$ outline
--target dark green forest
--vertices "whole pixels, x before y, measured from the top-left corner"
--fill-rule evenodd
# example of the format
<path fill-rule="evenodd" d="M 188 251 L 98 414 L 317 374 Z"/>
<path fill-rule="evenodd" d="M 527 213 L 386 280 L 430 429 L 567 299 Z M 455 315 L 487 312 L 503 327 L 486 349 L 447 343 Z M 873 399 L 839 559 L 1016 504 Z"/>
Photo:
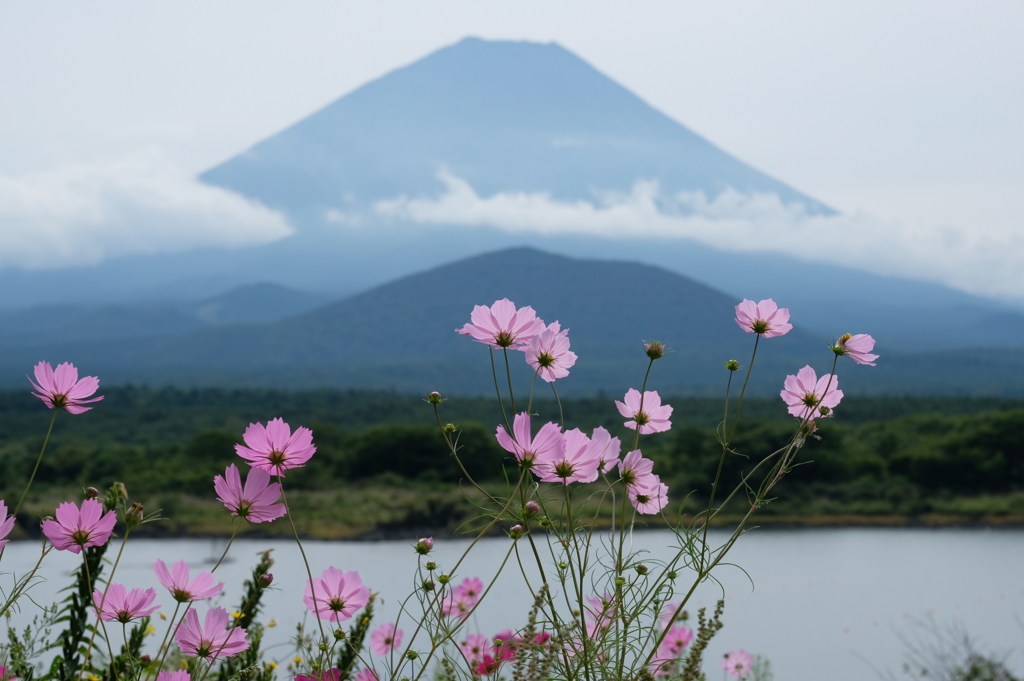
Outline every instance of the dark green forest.
<path fill-rule="evenodd" d="M 376 535 L 453 529 L 473 514 L 472 497 L 459 482 L 464 477 L 444 445 L 432 408 L 423 397 L 376 392 L 320 391 L 199 390 L 115 388 L 91 411 L 78 416 L 60 412 L 33 490 L 18 520 L 21 534 L 33 534 L 40 518 L 63 499 L 80 497 L 83 486 L 105 487 L 117 479 L 150 511 L 161 507 L 169 520 L 145 526 L 155 533 L 230 533 L 232 520 L 214 498 L 211 478 L 237 459 L 233 451 L 248 423 L 282 417 L 293 426 L 311 427 L 318 452 L 306 468 L 288 472 L 286 483 L 305 526 L 299 529 L 312 536 Z M 759 511 L 762 524 L 1024 523 L 1024 400 L 963 398 L 848 398 L 803 449 L 800 463 L 777 489 L 777 499 Z M 672 431 L 641 438 L 641 447 L 670 488 L 673 512 L 694 513 L 704 503 L 721 454 L 714 430 L 724 414 L 721 400 L 665 397 L 674 407 Z M 31 472 L 52 412 L 26 392 L 0 392 L 0 476 L 3 499 L 13 506 Z M 503 465 L 514 475 L 512 461 L 496 443 L 493 432 L 502 415 L 495 400 L 456 398 L 440 404 L 440 419 L 457 425 L 461 457 L 472 477 L 501 489 L 504 483 Z M 761 457 L 787 442 L 796 424 L 780 400 L 746 400 L 723 480 L 734 483 Z M 610 397 L 562 401 L 566 428 L 605 426 L 628 446 L 630 436 Z M 548 399 L 533 403 L 536 424 L 559 419 L 558 404 Z"/>

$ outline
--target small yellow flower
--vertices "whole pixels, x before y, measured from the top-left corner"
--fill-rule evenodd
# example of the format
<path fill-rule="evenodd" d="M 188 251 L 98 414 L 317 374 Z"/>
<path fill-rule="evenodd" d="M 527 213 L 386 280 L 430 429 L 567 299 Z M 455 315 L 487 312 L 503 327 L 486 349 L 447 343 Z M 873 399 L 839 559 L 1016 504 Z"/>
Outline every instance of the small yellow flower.
<path fill-rule="evenodd" d="M 232 612 L 231 614 L 234 619 L 239 619 L 245 616 L 244 613 L 238 612 Z"/>
<path fill-rule="evenodd" d="M 188 664 L 187 660 L 182 660 L 180 664 L 180 669 L 185 670 L 187 670 L 188 666 Z"/>
<path fill-rule="evenodd" d="M 266 625 L 268 628 L 272 628 L 277 626 L 277 622 L 276 619 L 271 618 L 267 623 Z"/>
<path fill-rule="evenodd" d="M 297 656 L 293 658 L 293 662 L 296 664 L 298 664 L 302 662 L 302 658 Z"/>
<path fill-rule="evenodd" d="M 279 667 L 278 666 L 275 662 L 271 661 L 267 663 L 267 667 L 270 669 L 276 669 Z"/>
<path fill-rule="evenodd" d="M 155 626 L 151 625 L 149 625 L 146 630 L 145 633 L 147 636 L 155 634 L 156 630 Z"/>
<path fill-rule="evenodd" d="M 166 620 L 167 618 L 166 613 L 165 615 L 162 611 L 161 613 L 160 611 L 159 616 L 161 620 Z"/>
<path fill-rule="evenodd" d="M 85 676 L 88 680 L 89 681 L 99 681 L 99 678 L 90 673 L 86 672 Z"/>

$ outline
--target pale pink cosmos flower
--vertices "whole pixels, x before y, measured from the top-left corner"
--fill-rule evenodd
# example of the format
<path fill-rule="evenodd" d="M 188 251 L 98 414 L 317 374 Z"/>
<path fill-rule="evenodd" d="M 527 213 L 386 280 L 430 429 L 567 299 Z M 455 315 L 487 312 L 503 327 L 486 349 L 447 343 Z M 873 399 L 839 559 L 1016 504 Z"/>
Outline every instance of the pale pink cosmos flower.
<path fill-rule="evenodd" d="M 614 594 L 606 593 L 600 596 L 588 596 L 586 600 L 588 604 L 585 609 L 586 611 L 586 618 L 595 626 L 597 630 L 607 630 L 614 621 L 616 616 L 615 599 Z"/>
<path fill-rule="evenodd" d="M 449 593 L 444 599 L 441 604 L 441 614 L 446 617 L 456 617 L 463 620 L 467 618 L 475 605 L 475 602 L 463 596 L 453 593 Z"/>
<path fill-rule="evenodd" d="M 648 481 L 649 486 L 643 486 L 635 485 L 628 488 L 628 494 L 630 501 L 637 512 L 641 514 L 650 515 L 657 514 L 668 504 L 668 488 L 657 476 L 653 476 L 655 481 Z"/>
<path fill-rule="evenodd" d="M 345 572 L 331 566 L 323 571 L 321 577 L 312 579 L 315 590 L 315 605 L 310 583 L 306 582 L 303 601 L 311 611 L 321 619 L 337 622 L 349 619 L 369 602 L 369 588 L 363 585 L 359 573 L 355 571 Z"/>
<path fill-rule="evenodd" d="M 481 579 L 477 577 L 467 577 L 457 586 L 452 591 L 461 598 L 464 598 L 475 605 L 482 596 L 484 589 L 484 585 Z"/>
<path fill-rule="evenodd" d="M 175 671 L 161 671 L 157 676 L 157 681 L 191 681 L 190 674 L 184 670 L 177 670 Z"/>
<path fill-rule="evenodd" d="M 226 610 L 220 607 L 211 609 L 207 612 L 203 626 L 199 624 L 198 614 L 195 609 L 189 609 L 186 615 L 184 624 L 180 625 L 176 634 L 179 649 L 187 655 L 204 658 L 209 660 L 221 657 L 232 657 L 249 648 L 249 644 L 246 640 L 246 629 L 239 627 L 228 628 L 230 617 Z"/>
<path fill-rule="evenodd" d="M 355 681 L 378 681 L 378 676 L 375 671 L 369 668 L 365 668 L 356 673 Z"/>
<path fill-rule="evenodd" d="M 4 501 L 0 499 L 0 551 L 6 546 L 9 541 L 7 538 L 12 530 L 15 522 L 14 515 L 7 515 L 7 508 Z"/>
<path fill-rule="evenodd" d="M 838 378 L 834 375 L 826 374 L 818 379 L 815 370 L 808 365 L 801 369 L 796 376 L 790 375 L 786 377 L 783 391 L 779 394 L 789 407 L 788 412 L 797 418 L 811 420 L 827 414 L 839 404 L 844 395 L 842 391 L 838 389 Z M 828 410 L 824 413 L 820 410 L 824 407 Z"/>
<path fill-rule="evenodd" d="M 126 623 L 133 619 L 150 615 L 160 607 L 159 605 L 151 606 L 157 594 L 154 588 L 142 589 L 137 588 L 127 591 L 124 585 L 117 583 L 110 583 L 105 596 L 103 591 L 98 589 L 93 592 L 93 601 L 97 615 L 105 621 L 115 620 L 122 623 Z"/>
<path fill-rule="evenodd" d="M 371 648 L 376 654 L 384 656 L 396 648 L 401 644 L 403 637 L 403 631 L 396 628 L 394 623 L 384 623 L 371 633 Z"/>
<path fill-rule="evenodd" d="M 209 572 L 200 572 L 190 584 L 190 571 L 188 566 L 183 560 L 175 563 L 170 572 L 163 561 L 159 559 L 154 563 L 154 572 L 163 586 L 169 590 L 176 601 L 182 602 L 206 600 L 218 595 L 224 586 L 223 582 L 215 584 L 213 575 Z"/>
<path fill-rule="evenodd" d="M 103 545 L 107 543 L 117 521 L 116 513 L 113 509 L 104 514 L 102 504 L 94 499 L 87 499 L 82 502 L 81 509 L 71 502 L 61 503 L 55 511 L 56 520 L 47 519 L 42 522 L 42 531 L 57 550 L 67 550 L 77 554 L 84 548 Z"/>
<path fill-rule="evenodd" d="M 778 308 L 775 302 L 771 299 L 763 300 L 756 304 L 752 301 L 745 299 L 735 307 L 736 316 L 735 320 L 739 326 L 749 333 L 754 333 L 766 338 L 770 338 L 786 334 L 794 327 L 789 323 L 790 315 L 788 308 Z"/>
<path fill-rule="evenodd" d="M 489 640 L 486 635 L 478 634 L 470 634 L 458 645 L 463 654 L 470 663 L 476 663 L 482 661 L 489 648 Z"/>
<path fill-rule="evenodd" d="M 661 624 L 663 628 L 668 628 L 677 621 L 683 618 L 683 611 L 679 611 L 678 617 L 676 613 L 679 608 L 680 604 L 673 601 L 666 604 L 661 616 Z"/>
<path fill-rule="evenodd" d="M 514 304 L 506 298 L 495 302 L 491 307 L 475 305 L 471 317 L 471 322 L 466 324 L 460 329 L 456 329 L 456 333 L 472 337 L 476 341 L 487 344 L 496 349 L 508 349 L 525 350 L 534 337 L 545 329 L 544 322 L 537 317 L 532 307 L 527 306 L 517 310 Z"/>
<path fill-rule="evenodd" d="M 597 453 L 591 445 L 590 439 L 577 428 L 565 433 L 563 437 L 564 443 L 562 454 L 556 458 L 546 458 L 536 466 L 535 471 L 540 477 L 540 481 L 561 483 L 567 485 L 573 482 L 587 483 L 595 481 L 598 476 L 598 471 L 601 461 Z"/>
<path fill-rule="evenodd" d="M 250 423 L 243 436 L 245 445 L 235 445 L 236 453 L 253 467 L 283 477 L 283 471 L 303 466 L 317 450 L 312 441 L 312 431 L 304 427 L 297 428 L 293 435 L 289 425 L 280 418 L 275 418 L 264 427 L 261 423 Z"/>
<path fill-rule="evenodd" d="M 612 438 L 607 430 L 602 427 L 596 427 L 593 431 L 591 439 L 591 446 L 595 455 L 599 461 L 599 469 L 601 473 L 608 473 L 615 469 L 620 464 L 621 448 L 621 442 L 618 437 Z"/>
<path fill-rule="evenodd" d="M 753 656 L 743 649 L 727 653 L 723 659 L 722 666 L 726 673 L 736 678 L 746 678 L 749 674 L 752 668 L 753 662 Z"/>
<path fill-rule="evenodd" d="M 636 389 L 630 389 L 626 394 L 623 402 L 615 401 L 616 406 L 622 416 L 634 419 L 623 424 L 626 428 L 635 429 L 639 428 L 640 435 L 666 431 L 672 427 L 669 418 L 674 410 L 670 405 L 661 405 L 661 399 L 657 391 L 645 391 L 642 396 Z"/>
<path fill-rule="evenodd" d="M 577 355 L 569 350 L 568 329 L 561 330 L 557 321 L 547 327 L 532 339 L 525 351 L 525 357 L 528 364 L 533 367 L 538 376 L 545 381 L 550 383 L 569 374 L 568 369 L 576 363 Z"/>
<path fill-rule="evenodd" d="M 836 344 L 832 348 L 836 355 L 849 357 L 854 361 L 859 364 L 875 366 L 875 360 L 878 359 L 879 355 L 871 353 L 875 345 L 875 341 L 872 336 L 865 334 L 846 334 L 839 338 Z"/>
<path fill-rule="evenodd" d="M 653 474 L 653 461 L 643 457 L 640 450 L 632 450 L 619 463 L 620 477 L 627 488 L 640 487 L 648 487 L 660 478 Z"/>
<path fill-rule="evenodd" d="M 224 477 L 215 475 L 214 486 L 219 500 L 236 516 L 242 517 L 252 523 L 259 523 L 274 520 L 285 515 L 286 511 L 284 503 L 277 503 L 281 495 L 281 484 L 270 482 L 270 474 L 260 468 L 251 468 L 243 487 L 239 472 L 235 464 L 227 466 Z"/>
<path fill-rule="evenodd" d="M 36 381 L 29 380 L 37 392 L 32 394 L 41 399 L 50 408 L 62 408 L 72 414 L 79 414 L 92 409 L 81 405 L 102 400 L 103 396 L 87 399 L 95 393 L 99 385 L 99 379 L 93 375 L 78 379 L 78 369 L 69 363 L 62 363 L 54 370 L 48 362 L 42 361 L 33 368 Z"/>
<path fill-rule="evenodd" d="M 9 676 L 10 672 L 4 665 L 0 665 L 0 681 L 19 681 L 19 677 Z"/>
<path fill-rule="evenodd" d="M 496 438 L 500 446 L 508 452 L 513 453 L 522 466 L 528 469 L 543 461 L 556 459 L 561 456 L 564 449 L 564 443 L 561 430 L 557 424 L 550 422 L 541 427 L 536 437 L 532 437 L 530 415 L 526 412 L 515 415 L 513 425 L 514 439 L 510 437 L 502 425 L 497 426 Z"/>
<path fill-rule="evenodd" d="M 652 670 L 656 676 L 666 676 L 671 674 L 675 667 L 677 661 L 686 647 L 693 638 L 693 631 L 686 627 L 674 627 L 669 630 L 652 660 Z"/>

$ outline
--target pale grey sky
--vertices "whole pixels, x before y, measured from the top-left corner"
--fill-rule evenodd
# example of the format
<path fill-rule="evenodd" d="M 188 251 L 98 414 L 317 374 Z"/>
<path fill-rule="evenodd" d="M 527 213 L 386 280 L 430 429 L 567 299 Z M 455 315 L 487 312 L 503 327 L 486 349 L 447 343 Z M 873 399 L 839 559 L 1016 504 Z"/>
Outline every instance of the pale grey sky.
<path fill-rule="evenodd" d="M 991 254 L 964 264 L 975 272 L 955 285 L 1010 295 L 1024 269 L 1024 72 L 1024 4 L 866 0 L 845 4 L 793 0 L 777 2 L 433 2 L 392 0 L 372 3 L 230 1 L 178 2 L 5 2 L 0 13 L 0 231 L 26 225 L 24 206 L 41 199 L 37 187 L 58 184 L 57 169 L 73 166 L 78 174 L 153 158 L 180 175 L 197 173 L 292 123 L 357 86 L 465 36 L 559 42 L 660 109 L 738 157 L 849 214 L 864 213 L 913 231 L 988 235 Z M 993 247 L 1000 258 L 1000 283 L 987 286 Z M 947 259 L 935 262 L 937 268 L 957 267 Z"/>

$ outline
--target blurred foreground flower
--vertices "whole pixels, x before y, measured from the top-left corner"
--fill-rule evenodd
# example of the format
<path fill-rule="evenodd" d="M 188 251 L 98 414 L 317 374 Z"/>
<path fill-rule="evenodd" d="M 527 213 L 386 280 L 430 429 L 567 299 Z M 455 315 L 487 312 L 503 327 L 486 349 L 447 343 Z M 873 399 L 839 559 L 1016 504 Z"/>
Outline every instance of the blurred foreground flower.
<path fill-rule="evenodd" d="M 29 380 L 37 392 L 33 394 L 43 400 L 49 408 L 62 408 L 72 414 L 80 414 L 93 408 L 80 405 L 102 400 L 103 396 L 87 399 L 95 393 L 99 385 L 99 379 L 94 376 L 87 376 L 79 380 L 77 367 L 69 363 L 62 363 L 54 370 L 48 362 L 41 361 L 34 368 L 35 381 Z"/>
<path fill-rule="evenodd" d="M 722 662 L 722 666 L 726 673 L 736 678 L 745 678 L 750 673 L 753 663 L 753 656 L 743 649 L 726 653 Z"/>
<path fill-rule="evenodd" d="M 14 525 L 15 519 L 13 515 L 8 516 L 7 512 L 7 508 L 4 501 L 0 500 L 0 551 L 4 548 L 8 542 L 6 538 L 12 530 Z"/>
<path fill-rule="evenodd" d="M 42 531 L 57 550 L 68 550 L 77 554 L 84 548 L 105 545 L 109 539 L 117 520 L 116 512 L 112 510 L 104 514 L 102 504 L 94 499 L 87 499 L 82 502 L 81 509 L 71 502 L 61 503 L 56 510 L 56 520 L 47 519 L 42 522 Z"/>
<path fill-rule="evenodd" d="M 371 647 L 374 652 L 381 656 L 385 655 L 400 646 L 403 638 L 403 632 L 400 628 L 396 630 L 395 624 L 390 623 L 386 623 L 379 626 L 371 635 Z"/>

